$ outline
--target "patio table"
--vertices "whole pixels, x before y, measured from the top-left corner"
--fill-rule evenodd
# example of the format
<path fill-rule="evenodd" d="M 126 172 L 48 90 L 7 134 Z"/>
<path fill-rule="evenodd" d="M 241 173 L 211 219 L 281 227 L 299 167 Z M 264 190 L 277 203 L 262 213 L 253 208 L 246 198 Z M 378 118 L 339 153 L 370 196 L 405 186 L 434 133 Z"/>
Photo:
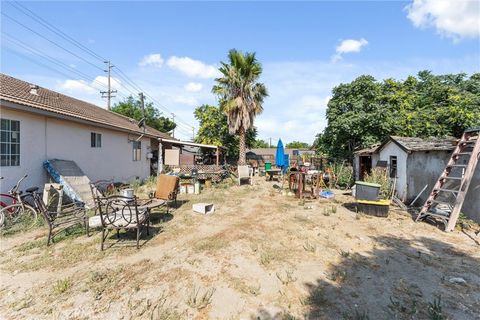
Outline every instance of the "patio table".
<path fill-rule="evenodd" d="M 273 176 L 281 174 L 282 170 L 280 169 L 268 169 L 270 170 L 266 170 L 267 177 L 266 179 L 267 181 L 271 181 L 273 180 Z"/>

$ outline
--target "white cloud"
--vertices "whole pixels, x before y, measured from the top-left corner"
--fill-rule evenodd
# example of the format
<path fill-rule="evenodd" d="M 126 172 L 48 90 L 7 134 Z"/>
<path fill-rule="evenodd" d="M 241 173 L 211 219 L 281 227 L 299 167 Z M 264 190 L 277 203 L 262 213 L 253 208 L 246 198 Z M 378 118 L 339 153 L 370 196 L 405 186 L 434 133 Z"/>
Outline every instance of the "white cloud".
<path fill-rule="evenodd" d="M 91 94 L 98 93 L 98 90 L 94 89 L 91 85 L 91 84 L 83 80 L 75 80 L 69 79 L 59 83 L 57 87 L 64 90 L 68 92 L 76 93 L 80 93 Z"/>
<path fill-rule="evenodd" d="M 196 106 L 198 105 L 198 101 L 194 98 L 193 97 L 189 97 L 178 95 L 180 96 L 175 96 L 173 100 L 174 100 L 174 102 L 191 106 Z"/>
<path fill-rule="evenodd" d="M 367 39 L 362 38 L 358 40 L 352 39 L 343 40 L 336 48 L 336 53 L 332 58 L 333 63 L 342 59 L 342 55 L 346 53 L 357 53 L 361 51 L 362 47 L 366 46 L 368 43 Z"/>
<path fill-rule="evenodd" d="M 152 53 L 154 54 L 150 54 L 143 57 L 139 63 L 138 63 L 140 67 L 147 67 L 151 66 L 156 68 L 160 68 L 163 65 L 164 61 L 164 60 L 159 53 Z"/>
<path fill-rule="evenodd" d="M 195 77 L 207 79 L 217 77 L 219 73 L 217 69 L 213 65 L 208 65 L 198 60 L 195 60 L 188 57 L 179 57 L 173 56 L 168 59 L 167 64 L 170 68 L 174 69 L 181 72 L 189 77 Z"/>
<path fill-rule="evenodd" d="M 191 82 L 186 85 L 185 86 L 185 90 L 191 92 L 198 92 L 202 90 L 203 86 L 201 83 Z"/>
<path fill-rule="evenodd" d="M 434 27 L 438 33 L 456 40 L 463 38 L 473 38 L 480 37 L 480 2 L 477 0 L 470 1 L 466 0 L 415 0 L 405 8 L 408 13 L 407 17 L 411 20 L 415 27 L 421 28 L 428 27 Z"/>
<path fill-rule="evenodd" d="M 59 90 L 68 94 L 73 94 L 96 95 L 100 95 L 100 91 L 106 91 L 108 84 L 108 78 L 105 76 L 97 76 L 92 82 L 88 82 L 83 80 L 68 79 L 63 81 L 57 82 L 56 88 Z M 114 77 L 111 77 L 111 90 L 120 90 L 120 80 Z"/>
<path fill-rule="evenodd" d="M 101 86 L 101 85 L 105 86 L 105 88 L 101 90 L 106 90 L 108 86 L 108 77 L 106 76 L 97 76 L 95 79 L 91 84 L 97 87 Z M 112 77 L 110 77 L 110 85 L 112 90 L 118 90 L 121 86 L 121 82 L 118 78 Z"/>

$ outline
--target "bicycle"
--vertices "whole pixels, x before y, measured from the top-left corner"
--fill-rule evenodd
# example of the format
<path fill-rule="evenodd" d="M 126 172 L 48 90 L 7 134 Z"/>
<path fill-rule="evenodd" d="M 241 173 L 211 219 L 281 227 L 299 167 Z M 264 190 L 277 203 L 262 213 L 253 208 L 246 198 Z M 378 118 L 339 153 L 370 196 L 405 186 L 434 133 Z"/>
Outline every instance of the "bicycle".
<path fill-rule="evenodd" d="M 10 191 L 6 194 L 0 194 L 2 200 L 0 202 L 0 228 L 11 229 L 15 226 L 24 226 L 29 229 L 36 225 L 38 216 L 32 193 L 38 190 L 38 187 L 27 188 L 25 195 L 22 191 L 19 191 L 20 183 L 29 175 L 24 175 Z"/>

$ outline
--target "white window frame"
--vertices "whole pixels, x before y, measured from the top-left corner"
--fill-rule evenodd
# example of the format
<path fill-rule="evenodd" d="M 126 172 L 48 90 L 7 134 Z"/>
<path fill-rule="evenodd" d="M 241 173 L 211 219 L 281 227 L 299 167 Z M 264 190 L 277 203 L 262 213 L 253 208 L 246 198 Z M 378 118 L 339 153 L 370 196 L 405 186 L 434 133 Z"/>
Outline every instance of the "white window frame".
<path fill-rule="evenodd" d="M 132 146 L 132 157 L 133 161 L 140 161 L 141 159 L 141 149 L 142 151 L 141 145 L 141 141 L 133 141 Z"/>
<path fill-rule="evenodd" d="M 20 166 L 20 131 L 20 121 L 2 118 L 0 119 L 1 123 L 0 130 L 1 137 L 0 142 L 1 146 L 0 153 L 0 167 L 7 167 Z M 16 124 L 16 130 L 12 130 L 12 123 Z"/>

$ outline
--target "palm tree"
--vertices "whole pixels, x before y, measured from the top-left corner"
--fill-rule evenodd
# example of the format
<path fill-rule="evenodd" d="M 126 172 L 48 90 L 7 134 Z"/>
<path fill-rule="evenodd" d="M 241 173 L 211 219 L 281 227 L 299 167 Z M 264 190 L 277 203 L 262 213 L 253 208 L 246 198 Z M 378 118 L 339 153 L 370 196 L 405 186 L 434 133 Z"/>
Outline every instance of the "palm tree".
<path fill-rule="evenodd" d="M 221 62 L 222 67 L 218 68 L 222 75 L 220 78 L 215 79 L 216 83 L 211 91 L 220 97 L 220 109 L 227 115 L 229 131 L 230 133 L 239 135 L 239 159 L 238 164 L 246 164 L 246 131 L 253 126 L 255 117 L 263 111 L 262 105 L 264 98 L 268 96 L 267 90 L 264 84 L 257 82 L 262 72 L 262 66 L 257 60 L 254 53 L 245 53 L 232 49 L 228 55 L 229 63 Z"/>

